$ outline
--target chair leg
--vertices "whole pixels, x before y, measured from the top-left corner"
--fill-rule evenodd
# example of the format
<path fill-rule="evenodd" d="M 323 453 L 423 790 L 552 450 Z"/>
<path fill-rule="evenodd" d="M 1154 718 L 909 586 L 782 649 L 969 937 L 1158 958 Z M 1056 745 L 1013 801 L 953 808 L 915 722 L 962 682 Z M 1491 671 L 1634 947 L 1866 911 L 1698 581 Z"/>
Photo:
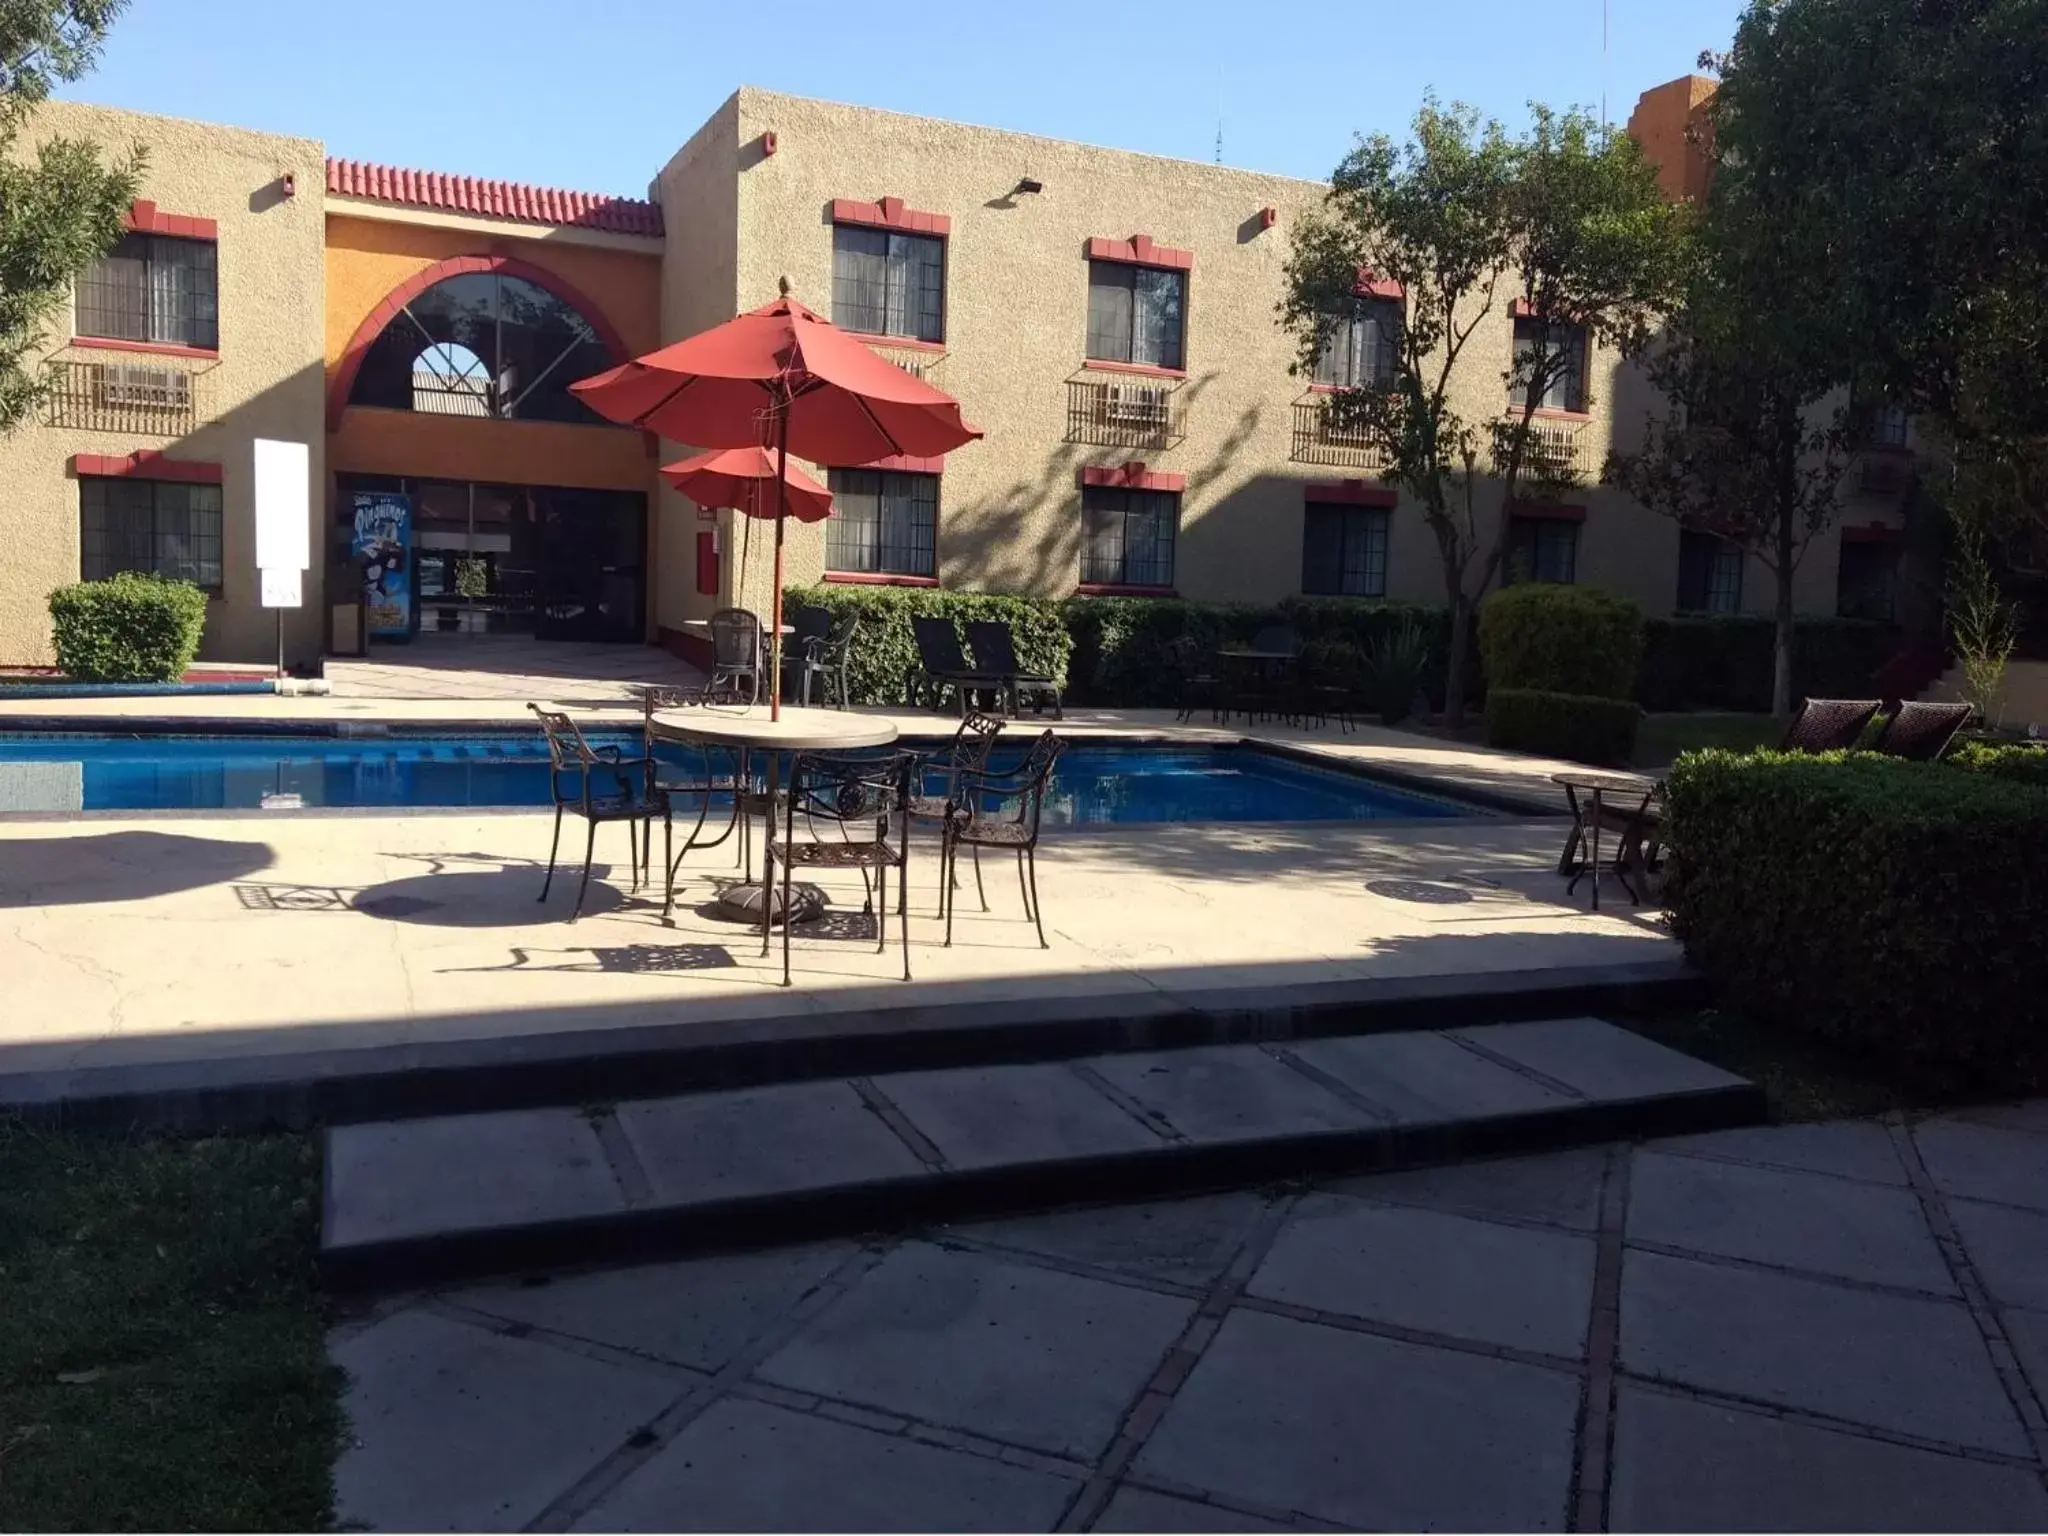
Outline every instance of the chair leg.
<path fill-rule="evenodd" d="M 563 814 L 563 808 L 558 804 L 556 808 L 553 836 L 547 870 L 542 891 L 537 899 L 543 904 L 547 898 L 556 862 Z"/>
<path fill-rule="evenodd" d="M 942 846 L 941 899 L 945 923 L 944 945 L 949 948 L 952 943 L 953 915 L 956 902 L 955 885 L 957 878 L 957 844 L 950 834 L 944 834 Z"/>
<path fill-rule="evenodd" d="M 636 894 L 640 885 L 640 840 L 639 835 L 641 818 L 629 816 L 626 820 L 629 840 L 629 874 L 630 890 Z"/>
<path fill-rule="evenodd" d="M 1024 849 L 1020 847 L 1016 854 L 1016 864 L 1021 894 L 1027 918 L 1031 916 L 1032 910 L 1031 898 L 1026 877 L 1024 854 Z"/>
<path fill-rule="evenodd" d="M 887 876 L 889 865 L 883 864 L 876 867 L 877 899 L 873 908 L 877 930 L 877 954 L 886 953 L 886 934 L 888 910 L 887 893 Z"/>
<path fill-rule="evenodd" d="M 594 853 L 594 845 L 597 822 L 591 819 L 588 824 L 588 830 L 586 842 L 586 854 L 576 902 L 569 921 L 574 922 L 579 918 L 587 893 Z"/>
<path fill-rule="evenodd" d="M 665 805 L 663 814 L 664 830 L 664 851 L 665 885 L 663 917 L 668 918 L 673 914 L 675 863 L 673 852 L 673 825 L 671 809 Z"/>
<path fill-rule="evenodd" d="M 1045 936 L 1042 919 L 1042 910 L 1037 895 L 1035 883 L 1035 849 L 1026 848 L 1026 866 L 1029 873 L 1029 886 L 1033 919 L 1036 926 L 1042 948 L 1049 949 L 1049 943 Z"/>
<path fill-rule="evenodd" d="M 900 939 L 904 966 L 903 978 L 906 982 L 911 980 L 907 904 L 899 898 L 898 914 Z M 900 888 L 907 891 L 908 875 L 908 849 L 907 838 L 903 848 L 902 858 L 897 867 Z"/>
<path fill-rule="evenodd" d="M 979 846 L 975 845 L 973 854 L 977 885 L 977 892 L 984 914 L 990 910 L 983 883 L 982 868 L 979 856 Z"/>

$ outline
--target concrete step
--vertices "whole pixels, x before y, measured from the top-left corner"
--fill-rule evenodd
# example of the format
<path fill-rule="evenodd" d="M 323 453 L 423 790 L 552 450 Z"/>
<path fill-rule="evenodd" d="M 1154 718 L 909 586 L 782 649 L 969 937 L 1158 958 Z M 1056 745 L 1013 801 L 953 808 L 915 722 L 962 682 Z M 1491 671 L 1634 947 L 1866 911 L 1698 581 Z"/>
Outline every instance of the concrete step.
<path fill-rule="evenodd" d="M 1363 1171 L 1733 1126 L 1761 1119 L 1764 1099 L 1755 1085 L 1593 1017 L 1379 1033 L 777 1083 L 674 1097 L 338 1125 L 326 1130 L 321 1266 L 337 1289 L 375 1290 L 576 1263 L 623 1262 L 709 1248 L 754 1246 L 1061 1204 L 1135 1198 L 1335 1171 Z"/>

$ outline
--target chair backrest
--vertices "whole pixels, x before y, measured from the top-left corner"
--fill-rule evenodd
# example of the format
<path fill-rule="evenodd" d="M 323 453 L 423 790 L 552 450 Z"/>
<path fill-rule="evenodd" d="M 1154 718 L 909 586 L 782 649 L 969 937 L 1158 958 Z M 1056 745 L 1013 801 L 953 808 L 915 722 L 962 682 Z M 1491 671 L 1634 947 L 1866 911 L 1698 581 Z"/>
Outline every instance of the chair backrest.
<path fill-rule="evenodd" d="M 1300 643 L 1297 634 L 1290 626 L 1274 625 L 1260 629 L 1252 640 L 1251 648 L 1255 650 L 1295 653 L 1299 650 Z"/>
<path fill-rule="evenodd" d="M 529 703 L 528 708 L 537 716 L 546 740 L 552 769 L 559 771 L 571 768 L 586 769 L 600 760 L 567 712 L 545 708 L 541 704 Z"/>
<path fill-rule="evenodd" d="M 1015 674 L 1020 670 L 1015 651 L 1013 636 L 1007 623 L 993 620 L 969 621 L 966 626 L 968 638 L 978 669 L 984 672 L 1000 674 Z"/>
<path fill-rule="evenodd" d="M 1004 728 L 1003 719 L 971 709 L 962 720 L 948 747 L 947 762 L 950 769 L 978 771 L 984 767 L 994 743 Z"/>
<path fill-rule="evenodd" d="M 758 664 L 761 630 L 760 620 L 752 612 L 741 609 L 722 609 L 713 613 L 709 620 L 714 652 L 714 664 L 721 667 L 753 667 Z"/>
<path fill-rule="evenodd" d="M 932 674 L 969 672 L 957 628 L 949 617 L 925 615 L 913 617 L 913 630 L 921 664 L 926 672 Z"/>
<path fill-rule="evenodd" d="M 1885 724 L 1874 746 L 1877 752 L 1915 761 L 1933 761 L 1938 759 L 1974 714 L 1973 706 L 1960 702 L 1905 701 Z"/>
<path fill-rule="evenodd" d="M 886 821 L 905 805 L 917 757 L 915 753 L 899 750 L 883 754 L 797 753 L 790 759 L 786 783 L 785 817 L 792 830 L 798 818 L 847 825 L 872 820 L 879 834 L 886 830 Z"/>
<path fill-rule="evenodd" d="M 835 620 L 830 610 L 813 605 L 800 605 L 792 611 L 789 618 L 792 634 L 786 638 L 785 653 L 800 653 L 810 641 L 824 639 L 834 626 Z"/>
<path fill-rule="evenodd" d="M 1808 699 L 1804 702 L 1781 742 L 1782 751 L 1815 753 L 1848 749 L 1854 746 L 1881 706 L 1880 700 Z"/>
<path fill-rule="evenodd" d="M 1027 823 L 1035 840 L 1042 818 L 1043 803 L 1056 763 L 1066 744 L 1049 728 L 1034 741 L 1015 772 L 1022 798 L 1017 819 Z"/>
<path fill-rule="evenodd" d="M 824 661 L 832 665 L 844 665 L 852 643 L 860 628 L 860 619 L 857 614 L 849 612 L 834 618 L 824 638 L 822 648 Z"/>

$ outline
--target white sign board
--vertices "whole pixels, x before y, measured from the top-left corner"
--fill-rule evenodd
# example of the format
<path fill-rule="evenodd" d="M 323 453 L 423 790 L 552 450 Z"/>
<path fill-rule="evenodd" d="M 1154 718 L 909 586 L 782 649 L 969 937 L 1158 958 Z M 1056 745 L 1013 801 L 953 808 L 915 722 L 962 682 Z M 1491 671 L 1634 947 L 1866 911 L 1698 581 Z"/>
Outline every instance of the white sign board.
<path fill-rule="evenodd" d="M 254 497 L 256 566 L 263 572 L 300 572 L 310 567 L 310 458 L 308 444 L 258 438 L 254 443 Z M 296 598 L 289 604 L 270 604 L 266 596 L 266 606 L 296 606 Z"/>
<path fill-rule="evenodd" d="M 295 608 L 302 605 L 302 572 L 298 570 L 265 568 L 260 571 L 260 604 L 266 608 Z"/>

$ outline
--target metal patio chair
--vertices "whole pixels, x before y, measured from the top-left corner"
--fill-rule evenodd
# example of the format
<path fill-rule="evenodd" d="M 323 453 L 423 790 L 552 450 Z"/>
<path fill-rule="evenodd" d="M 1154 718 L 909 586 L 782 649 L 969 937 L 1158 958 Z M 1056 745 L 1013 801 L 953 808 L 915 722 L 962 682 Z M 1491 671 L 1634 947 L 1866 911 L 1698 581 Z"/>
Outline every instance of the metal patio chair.
<path fill-rule="evenodd" d="M 633 686 L 642 703 L 644 769 L 647 796 L 651 804 L 658 795 L 669 809 L 671 830 L 665 845 L 664 918 L 672 915 L 676 870 L 692 851 L 720 846 L 740 830 L 742 805 L 757 806 L 760 798 L 746 750 L 704 742 L 689 749 L 702 754 L 698 762 L 673 763 L 660 757 L 652 719 L 656 710 L 704 704 L 707 691 L 701 686 L 650 684 Z M 674 846 L 672 829 L 674 808 L 682 805 L 685 817 L 694 803 L 695 819 L 679 848 Z M 722 795 L 730 797 L 730 810 L 715 836 L 705 837 L 713 800 Z M 651 835 L 642 834 L 642 884 L 651 873 Z M 746 852 L 741 841 L 735 840 L 735 865 L 741 864 Z"/>
<path fill-rule="evenodd" d="M 800 605 L 791 609 L 787 617 L 792 632 L 784 638 L 782 657 L 783 679 L 783 697 L 787 700 L 795 692 L 795 702 L 807 705 L 810 701 L 806 663 L 816 645 L 822 641 L 832 626 L 833 616 L 830 610 L 812 605 Z"/>
<path fill-rule="evenodd" d="M 860 627 L 859 615 L 846 613 L 833 620 L 827 632 L 820 638 L 812 642 L 802 662 L 802 687 L 800 702 L 810 704 L 813 678 L 821 683 L 821 702 L 831 706 L 834 685 L 839 693 L 837 707 L 843 710 L 850 707 L 849 668 L 851 647 Z"/>
<path fill-rule="evenodd" d="M 983 771 L 991 751 L 1005 724 L 1001 718 L 972 710 L 961 722 L 948 746 L 940 753 L 920 755 L 918 767 L 912 776 L 906 823 L 910 825 L 944 825 L 947 810 L 957 796 L 962 773 Z M 984 912 L 988 907 L 977 853 L 975 861 L 977 888 Z M 944 914 L 944 899 L 942 895 L 939 916 Z M 932 781 L 935 777 L 940 781 L 935 793 Z M 899 897 L 907 901 L 907 888 Z"/>
<path fill-rule="evenodd" d="M 804 752 L 791 757 L 780 809 L 770 818 L 764 869 L 767 890 L 773 893 L 778 869 L 781 876 L 780 911 L 792 911 L 792 876 L 795 869 L 859 869 L 866 894 L 863 911 L 875 917 L 878 954 L 886 951 L 888 871 L 895 869 L 900 885 L 907 885 L 908 826 L 904 815 L 918 758 L 913 752 L 897 751 L 878 756 Z M 762 956 L 767 956 L 776 901 L 762 900 Z M 904 981 L 910 981 L 907 909 L 899 902 Z M 783 921 L 784 986 L 791 984 L 790 931 L 796 924 Z"/>
<path fill-rule="evenodd" d="M 946 920 L 946 944 L 950 947 L 957 892 L 953 878 L 960 848 L 1010 850 L 1016 854 L 1020 884 L 1028 914 L 1035 923 L 1042 948 L 1048 948 L 1035 883 L 1035 851 L 1041 832 L 1044 799 L 1055 764 L 1065 744 L 1049 729 L 1036 740 L 1021 762 L 1005 772 L 963 771 L 943 822 L 940 885 Z"/>
<path fill-rule="evenodd" d="M 718 702 L 754 704 L 760 702 L 762 691 L 762 627 L 758 616 L 745 609 L 723 609 L 713 612 L 708 621 L 713 647 L 713 665 L 706 691 L 707 697 Z"/>
<path fill-rule="evenodd" d="M 1187 723 L 1198 708 L 1210 710 L 1213 722 L 1222 723 L 1224 719 L 1225 679 L 1205 663 L 1205 649 L 1193 635 L 1183 634 L 1166 643 L 1161 649 L 1162 658 L 1175 675 L 1176 689 L 1176 719 Z"/>
<path fill-rule="evenodd" d="M 529 703 L 545 734 L 550 760 L 550 789 L 555 811 L 554 831 L 543 889 L 537 899 L 544 904 L 551 888 L 564 812 L 573 811 L 585 819 L 588 829 L 582 876 L 570 922 L 580 917 L 591 875 L 596 828 L 600 823 L 622 821 L 628 823 L 633 890 L 639 889 L 643 864 L 639 842 L 642 828 L 651 839 L 651 817 L 658 812 L 664 823 L 665 853 L 672 838 L 666 795 L 651 783 L 646 758 L 625 758 L 617 746 L 592 747 L 568 714 Z"/>

